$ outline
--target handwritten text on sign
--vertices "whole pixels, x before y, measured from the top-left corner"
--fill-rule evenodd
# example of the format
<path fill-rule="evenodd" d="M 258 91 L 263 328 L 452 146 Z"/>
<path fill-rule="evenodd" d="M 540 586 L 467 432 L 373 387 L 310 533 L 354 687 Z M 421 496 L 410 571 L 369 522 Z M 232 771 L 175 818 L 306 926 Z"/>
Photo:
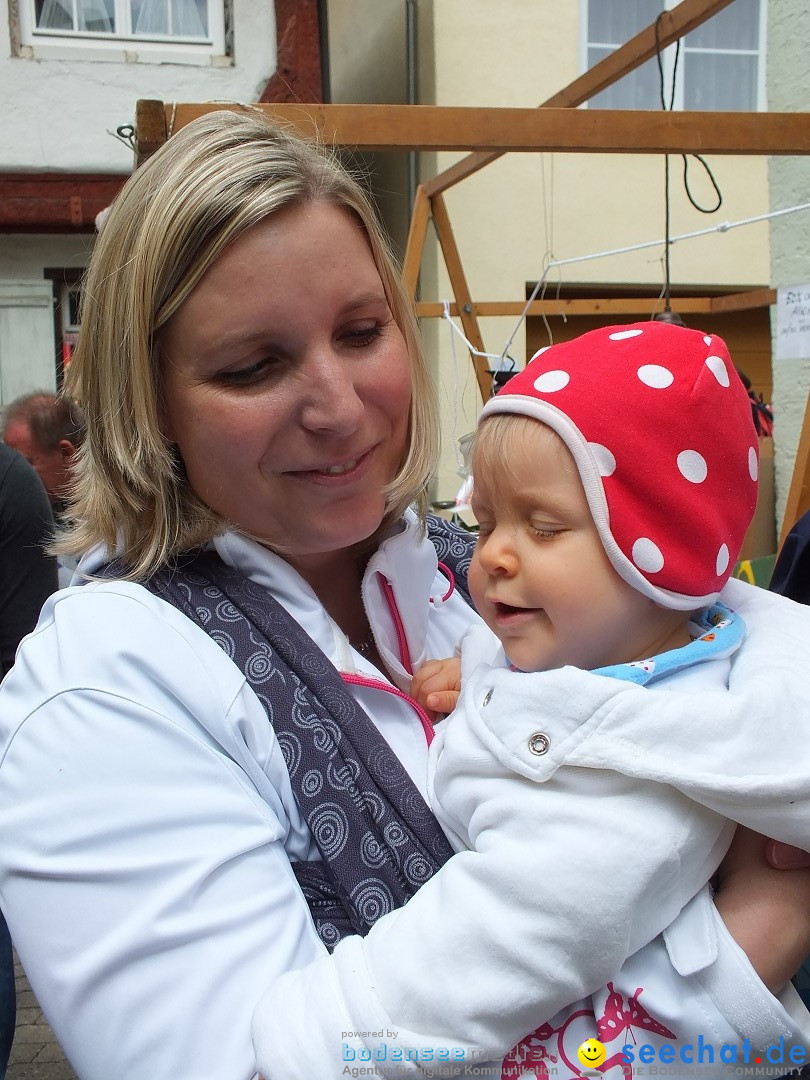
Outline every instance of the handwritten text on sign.
<path fill-rule="evenodd" d="M 778 288 L 777 293 L 777 329 L 775 355 L 777 360 L 810 358 L 810 284 Z"/>

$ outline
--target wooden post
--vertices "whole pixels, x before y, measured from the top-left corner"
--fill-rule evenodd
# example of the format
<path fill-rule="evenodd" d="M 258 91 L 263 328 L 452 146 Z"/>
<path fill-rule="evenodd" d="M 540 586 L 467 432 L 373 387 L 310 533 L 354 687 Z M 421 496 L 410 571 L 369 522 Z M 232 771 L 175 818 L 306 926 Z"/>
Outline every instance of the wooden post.
<path fill-rule="evenodd" d="M 402 279 L 404 287 L 410 298 L 415 300 L 422 257 L 430 212 L 430 205 L 423 186 L 419 185 L 416 189 L 402 271 Z"/>
<path fill-rule="evenodd" d="M 434 223 L 460 316 L 465 335 L 473 347 L 483 352 L 484 345 L 468 286 L 443 197 L 437 194 L 431 201 Z M 482 400 L 486 402 L 491 392 L 491 378 L 488 374 L 486 359 L 475 354 L 471 356 Z"/>
<path fill-rule="evenodd" d="M 810 509 L 810 394 L 809 394 L 796 455 L 791 482 L 786 502 L 784 515 L 778 545 L 780 550 L 791 528 L 806 511 Z"/>
<path fill-rule="evenodd" d="M 158 100 L 148 99 L 139 99 L 136 104 L 135 133 L 135 168 L 139 166 L 159 148 L 166 140 L 168 136 L 164 103 Z"/>

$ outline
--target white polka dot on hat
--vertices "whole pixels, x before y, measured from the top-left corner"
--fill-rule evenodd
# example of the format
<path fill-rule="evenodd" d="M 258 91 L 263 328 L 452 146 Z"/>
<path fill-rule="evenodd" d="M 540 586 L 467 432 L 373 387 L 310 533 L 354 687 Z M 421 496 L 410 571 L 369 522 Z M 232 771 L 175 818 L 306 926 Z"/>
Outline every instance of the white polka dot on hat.
<path fill-rule="evenodd" d="M 730 575 L 757 504 L 758 444 L 748 396 L 721 338 L 673 324 L 653 321 L 630 325 L 605 327 L 542 350 L 483 408 L 481 419 L 504 412 L 532 417 L 548 425 L 565 441 L 575 460 L 602 543 L 615 569 L 628 583 L 663 606 L 685 611 L 712 603 Z"/>

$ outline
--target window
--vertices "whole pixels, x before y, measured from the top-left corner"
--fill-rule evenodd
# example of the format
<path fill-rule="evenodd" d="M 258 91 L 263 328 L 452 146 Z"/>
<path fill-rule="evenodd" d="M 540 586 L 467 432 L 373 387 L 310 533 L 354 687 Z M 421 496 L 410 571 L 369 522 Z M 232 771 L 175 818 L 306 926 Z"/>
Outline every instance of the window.
<path fill-rule="evenodd" d="M 690 110 L 755 111 L 764 107 L 765 5 L 759 0 L 736 0 L 682 39 L 675 77 L 673 108 Z M 654 21 L 662 9 L 675 7 L 678 0 L 582 0 L 584 34 L 583 69 L 591 67 Z M 658 61 L 654 58 L 590 100 L 589 107 L 643 109 L 660 108 Z M 671 44 L 662 54 L 666 102 L 670 101 L 676 46 Z"/>
<path fill-rule="evenodd" d="M 191 62 L 207 63 L 210 56 L 224 54 L 224 0 L 20 0 L 20 36 L 22 44 L 31 47 L 35 57 L 90 59 L 123 59 L 124 48 L 129 59 L 137 52 L 139 59 L 167 59 Z"/>

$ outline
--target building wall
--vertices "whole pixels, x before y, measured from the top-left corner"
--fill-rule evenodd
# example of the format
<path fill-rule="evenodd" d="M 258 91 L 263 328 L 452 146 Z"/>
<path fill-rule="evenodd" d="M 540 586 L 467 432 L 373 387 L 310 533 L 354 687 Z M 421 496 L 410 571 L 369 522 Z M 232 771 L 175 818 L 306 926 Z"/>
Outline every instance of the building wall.
<path fill-rule="evenodd" d="M 407 41 L 407 0 L 328 0 L 327 11 L 330 87 L 329 98 L 335 104 L 405 104 L 408 100 Z M 403 152 L 381 152 L 355 157 L 361 173 L 368 181 L 396 252 L 400 255 L 404 252 L 410 217 L 408 154 Z"/>
<path fill-rule="evenodd" d="M 15 25 L 10 4 L 0 49 L 0 172 L 27 172 L 130 173 L 133 162 L 132 150 L 111 134 L 121 125 L 134 123 L 136 100 L 143 98 L 190 102 L 220 99 L 256 102 L 276 68 L 277 51 L 274 4 L 270 1 L 233 0 L 233 55 L 214 58 L 204 65 L 140 61 L 33 59 L 14 54 Z M 42 296 L 53 291 L 51 282 L 42 280 L 45 268 L 79 269 L 86 265 L 94 237 L 80 233 L 69 235 L 4 235 L 0 244 L 0 289 L 2 293 L 0 341 L 0 405 L 27 391 L 56 385 L 56 358 L 53 305 L 42 301 Z"/>
<path fill-rule="evenodd" d="M 526 298 L 526 285 L 542 276 L 545 258 L 565 259 L 658 239 L 664 234 L 663 159 L 654 155 L 512 154 L 503 157 L 447 192 L 446 201 L 473 299 L 521 301 Z M 445 105 L 535 107 L 579 76 L 579 4 L 550 1 L 501 0 L 496 6 L 485 0 L 437 0 L 419 5 L 420 19 L 428 20 L 432 43 L 431 70 L 420 69 L 421 102 Z M 758 286 L 770 280 L 768 226 L 760 224 L 678 244 L 672 249 L 671 268 L 673 284 Z M 759 214 L 768 209 L 768 172 L 765 158 L 717 156 L 708 159 L 725 199 L 719 212 L 708 217 L 690 207 L 682 186 L 680 157 L 671 158 L 671 235 L 676 235 Z M 425 322 L 425 338 L 438 375 L 444 411 L 444 447 L 436 497 L 451 498 L 458 485 L 454 440 L 473 427 L 481 401 L 465 350 L 457 348 L 454 360 L 447 326 Z M 637 283 L 659 286 L 663 279 L 661 249 L 569 265 L 550 275 L 550 284 L 592 282 L 597 296 L 600 284 Z M 449 299 L 450 288 L 434 243 L 429 242 L 421 277 L 421 299 Z M 518 321 L 511 317 L 482 321 L 486 350 L 498 354 Z M 422 156 L 422 177 L 429 178 L 462 155 L 439 154 Z M 709 202 L 712 191 L 694 163 L 689 174 L 696 197 Z M 521 365 L 525 360 L 525 331 L 520 327 L 510 351 Z"/>
<path fill-rule="evenodd" d="M 4 235 L 0 244 L 0 406 L 7 404 L 19 395 L 39 389 L 54 389 L 56 384 L 57 352 L 55 337 L 53 283 L 43 278 L 44 270 L 59 268 L 79 270 L 85 266 L 91 250 L 93 237 L 85 233 L 72 236 L 50 235 Z"/>
<path fill-rule="evenodd" d="M 771 4 L 769 35 L 768 106 L 770 111 L 810 111 L 810 89 L 807 76 L 807 55 L 810 38 L 810 12 L 803 0 L 781 0 Z M 810 358 L 779 361 L 775 356 L 773 361 L 775 428 L 774 435 L 776 463 L 777 523 L 781 525 L 810 384 Z M 810 283 L 810 212 L 805 211 L 773 220 L 771 227 L 771 279 L 774 287 Z M 810 189 L 810 157 L 772 157 L 769 163 L 772 208 L 777 209 L 807 202 Z M 773 329 L 775 334 L 776 309 L 772 308 Z"/>
<path fill-rule="evenodd" d="M 133 153 L 111 135 L 120 125 L 134 123 L 135 103 L 140 98 L 195 102 L 218 99 L 256 101 L 276 68 L 276 41 L 274 7 L 270 1 L 234 0 L 233 35 L 233 57 L 219 58 L 205 66 L 166 63 L 77 60 L 33 60 L 12 54 L 12 23 L 7 18 L 0 49 L 0 171 L 130 172 Z"/>

